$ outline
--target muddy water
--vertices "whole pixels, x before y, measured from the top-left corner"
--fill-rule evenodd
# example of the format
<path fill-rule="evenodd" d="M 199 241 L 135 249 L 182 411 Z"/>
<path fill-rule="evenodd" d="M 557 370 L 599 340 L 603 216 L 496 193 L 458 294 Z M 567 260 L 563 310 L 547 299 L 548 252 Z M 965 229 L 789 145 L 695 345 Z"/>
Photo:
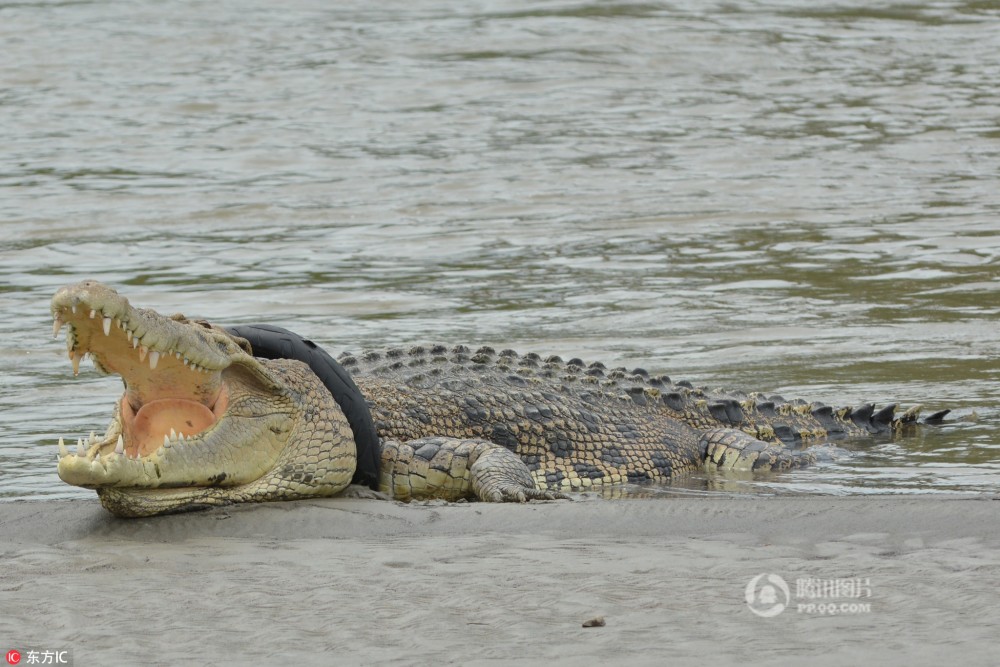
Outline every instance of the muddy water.
<path fill-rule="evenodd" d="M 953 409 L 960 420 L 910 439 L 849 443 L 850 455 L 803 472 L 748 480 L 694 476 L 672 493 L 996 493 L 1000 486 L 1000 351 L 997 322 L 1000 305 L 1000 9 L 982 2 L 817 5 L 801 0 L 766 3 L 434 2 L 39 2 L 0 2 L 0 308 L 0 498 L 88 497 L 91 493 L 62 485 L 55 474 L 55 440 L 102 430 L 121 384 L 88 368 L 73 380 L 60 342 L 49 339 L 48 299 L 58 287 L 90 276 L 117 286 L 136 303 L 230 323 L 261 321 L 285 324 L 336 351 L 410 342 L 482 343 L 656 369 L 701 385 L 755 389 L 843 405 L 868 401 Z"/>

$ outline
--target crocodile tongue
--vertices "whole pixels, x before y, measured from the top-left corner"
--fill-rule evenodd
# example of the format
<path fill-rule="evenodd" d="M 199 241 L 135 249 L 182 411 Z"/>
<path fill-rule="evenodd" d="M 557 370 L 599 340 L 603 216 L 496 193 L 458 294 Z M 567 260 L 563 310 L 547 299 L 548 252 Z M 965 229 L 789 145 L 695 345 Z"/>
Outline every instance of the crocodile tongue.
<path fill-rule="evenodd" d="M 146 456 L 155 451 L 164 444 L 165 438 L 173 439 L 179 436 L 190 437 L 198 434 L 212 426 L 224 411 L 228 401 L 227 393 L 223 391 L 214 406 L 209 407 L 197 401 L 179 398 L 166 398 L 153 400 L 145 404 L 137 411 L 133 410 L 126 395 L 121 402 L 121 420 L 126 447 L 126 453 L 131 456 Z"/>

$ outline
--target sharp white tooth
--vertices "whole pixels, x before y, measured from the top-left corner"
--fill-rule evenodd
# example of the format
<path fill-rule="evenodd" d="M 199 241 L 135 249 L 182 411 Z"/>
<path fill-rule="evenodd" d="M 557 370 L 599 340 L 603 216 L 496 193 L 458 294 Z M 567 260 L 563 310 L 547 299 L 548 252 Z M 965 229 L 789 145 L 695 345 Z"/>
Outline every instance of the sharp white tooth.
<path fill-rule="evenodd" d="M 153 370 L 156 368 L 160 355 L 158 351 L 152 351 L 149 355 L 149 361 L 150 369 Z"/>
<path fill-rule="evenodd" d="M 78 438 L 77 449 L 77 456 L 85 456 L 86 452 L 83 443 L 82 439 Z"/>
<path fill-rule="evenodd" d="M 94 319 L 96 316 L 96 310 L 92 309 L 90 312 L 90 316 L 89 314 L 90 319 Z"/>
<path fill-rule="evenodd" d="M 148 353 L 148 348 L 145 346 L 140 346 L 139 349 L 140 361 L 144 361 L 145 360 Z"/>
<path fill-rule="evenodd" d="M 59 317 L 56 317 L 53 323 L 53 338 L 57 338 L 60 331 L 64 323 Z"/>
<path fill-rule="evenodd" d="M 76 304 L 73 304 L 71 307 L 71 312 L 74 314 L 76 314 L 77 310 L 77 308 Z"/>
<path fill-rule="evenodd" d="M 77 352 L 72 352 L 71 356 L 74 375 L 78 375 L 80 362 L 83 358 L 84 355 Z"/>
<path fill-rule="evenodd" d="M 97 440 L 95 431 L 91 431 L 88 442 L 88 445 L 95 443 Z"/>
<path fill-rule="evenodd" d="M 170 437 L 171 440 L 175 440 L 177 439 L 177 435 L 176 431 L 172 428 L 171 427 L 170 434 L 169 433 Z"/>
<path fill-rule="evenodd" d="M 132 345 L 133 349 L 136 349 L 139 345 L 139 339 L 133 335 L 132 338 Z"/>
<path fill-rule="evenodd" d="M 103 317 L 103 329 L 105 336 L 109 336 L 111 328 L 112 320 L 108 317 Z"/>
<path fill-rule="evenodd" d="M 168 436 L 166 435 L 164 435 L 164 446 L 165 446 L 169 447 L 170 443 L 170 440 Z"/>
<path fill-rule="evenodd" d="M 185 367 L 189 366 L 190 362 L 190 360 L 185 357 L 183 359 L 183 364 Z"/>
<path fill-rule="evenodd" d="M 116 454 L 122 454 L 124 451 L 124 444 L 122 435 L 119 435 L 116 446 L 115 451 Z"/>
<path fill-rule="evenodd" d="M 61 436 L 59 439 L 59 458 L 66 456 L 69 452 L 65 445 L 64 440 Z"/>
<path fill-rule="evenodd" d="M 175 355 L 176 359 L 180 360 L 181 358 L 181 354 L 178 352 L 176 352 Z"/>

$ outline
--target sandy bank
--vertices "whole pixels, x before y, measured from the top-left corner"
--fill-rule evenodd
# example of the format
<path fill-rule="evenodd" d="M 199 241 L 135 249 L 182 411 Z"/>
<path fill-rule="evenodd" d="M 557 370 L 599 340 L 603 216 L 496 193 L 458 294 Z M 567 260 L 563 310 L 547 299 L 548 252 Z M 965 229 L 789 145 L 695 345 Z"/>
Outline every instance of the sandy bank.
<path fill-rule="evenodd" d="M 814 665 L 869 664 L 994 664 L 1000 579 L 1000 504 L 991 499 L 888 497 L 739 497 L 534 503 L 526 505 L 451 504 L 403 505 L 381 500 L 341 499 L 234 507 L 202 513 L 130 521 L 114 519 L 94 501 L 0 503 L 0 632 L 1 648 L 69 650 L 75 665 L 187 664 L 455 664 L 779 664 L 796 662 Z M 754 609 L 765 612 L 788 600 L 784 610 L 770 618 L 757 615 L 745 601 L 746 585 L 759 574 L 778 575 L 790 588 L 787 599 L 778 587 L 763 591 L 774 579 L 758 579 Z M 583 629 L 582 622 L 603 615 L 607 626 Z"/>

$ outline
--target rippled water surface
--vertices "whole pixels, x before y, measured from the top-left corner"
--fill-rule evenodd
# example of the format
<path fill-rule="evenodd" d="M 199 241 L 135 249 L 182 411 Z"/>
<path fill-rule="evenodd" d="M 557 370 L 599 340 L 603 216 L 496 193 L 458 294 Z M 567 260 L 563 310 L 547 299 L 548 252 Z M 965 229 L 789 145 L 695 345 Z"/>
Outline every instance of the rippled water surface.
<path fill-rule="evenodd" d="M 1000 487 L 999 345 L 1000 291 L 1000 5 L 993 2 L 873 3 L 757 2 L 281 2 L 0 2 L 0 307 L 0 498 L 91 496 L 61 483 L 55 473 L 55 440 L 103 429 L 121 383 L 87 368 L 74 380 L 61 342 L 51 340 L 48 300 L 61 285 L 92 277 L 119 287 L 134 303 L 229 323 L 267 321 L 299 330 L 336 352 L 386 344 L 435 341 L 494 345 L 648 367 L 700 384 L 777 392 L 840 405 L 868 401 L 953 409 L 959 420 L 913 438 L 847 443 L 852 455 L 798 473 L 749 479 L 694 476 L 673 490 L 826 493 L 997 492 Z"/>

